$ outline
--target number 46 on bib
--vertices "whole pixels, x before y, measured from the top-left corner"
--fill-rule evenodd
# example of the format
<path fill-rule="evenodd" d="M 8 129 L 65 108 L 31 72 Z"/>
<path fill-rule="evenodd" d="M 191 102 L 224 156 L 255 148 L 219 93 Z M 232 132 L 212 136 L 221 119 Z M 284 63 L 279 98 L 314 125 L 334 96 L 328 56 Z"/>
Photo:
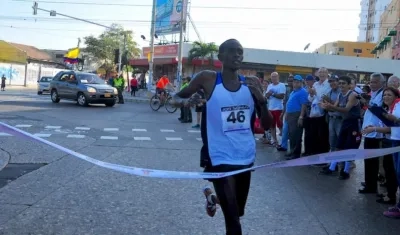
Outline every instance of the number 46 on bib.
<path fill-rule="evenodd" d="M 250 107 L 246 105 L 242 105 L 238 106 L 233 106 L 225 107 L 221 108 L 221 112 L 223 131 L 224 133 L 233 132 L 247 133 L 249 132 L 251 127 L 250 124 L 251 115 L 250 112 Z"/>

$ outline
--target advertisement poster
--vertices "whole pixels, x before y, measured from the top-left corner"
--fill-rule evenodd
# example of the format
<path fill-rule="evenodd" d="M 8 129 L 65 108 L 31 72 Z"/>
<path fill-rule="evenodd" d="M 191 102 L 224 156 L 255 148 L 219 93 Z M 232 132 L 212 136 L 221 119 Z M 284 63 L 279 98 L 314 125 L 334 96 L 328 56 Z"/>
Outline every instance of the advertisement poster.
<path fill-rule="evenodd" d="M 188 0 L 157 0 L 156 11 L 156 22 L 155 33 L 158 35 L 165 35 L 179 33 L 180 29 L 181 11 L 184 10 L 183 25 L 184 23 L 184 31 L 186 30 L 187 8 L 188 4 Z"/>

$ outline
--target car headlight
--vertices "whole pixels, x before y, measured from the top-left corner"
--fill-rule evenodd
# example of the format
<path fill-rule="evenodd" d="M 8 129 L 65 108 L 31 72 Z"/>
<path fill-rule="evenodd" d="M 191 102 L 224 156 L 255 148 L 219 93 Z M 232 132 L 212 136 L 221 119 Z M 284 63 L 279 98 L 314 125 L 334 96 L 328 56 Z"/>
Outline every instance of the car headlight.
<path fill-rule="evenodd" d="M 115 88 L 113 88 L 114 92 L 114 94 L 118 94 L 118 90 Z"/>
<path fill-rule="evenodd" d="M 87 91 L 91 93 L 96 93 L 97 92 L 95 88 L 91 87 L 87 87 Z"/>

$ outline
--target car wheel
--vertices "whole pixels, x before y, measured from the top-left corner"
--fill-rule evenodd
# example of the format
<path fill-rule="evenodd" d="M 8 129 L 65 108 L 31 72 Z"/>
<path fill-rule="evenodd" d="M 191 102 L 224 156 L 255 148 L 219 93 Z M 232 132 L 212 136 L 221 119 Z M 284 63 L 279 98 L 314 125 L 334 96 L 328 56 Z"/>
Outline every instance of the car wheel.
<path fill-rule="evenodd" d="M 81 93 L 78 93 L 77 100 L 78 105 L 83 106 L 88 106 L 88 102 L 86 97 L 83 93 L 79 92 Z"/>
<path fill-rule="evenodd" d="M 52 90 L 51 93 L 51 99 L 53 103 L 59 103 L 60 101 L 60 97 L 59 99 L 58 92 L 56 90 Z"/>
<path fill-rule="evenodd" d="M 38 95 L 42 95 L 44 93 L 40 91 L 37 92 Z"/>
<path fill-rule="evenodd" d="M 116 100 L 112 100 L 114 101 L 107 102 L 104 104 L 108 107 L 112 107 L 116 104 Z"/>

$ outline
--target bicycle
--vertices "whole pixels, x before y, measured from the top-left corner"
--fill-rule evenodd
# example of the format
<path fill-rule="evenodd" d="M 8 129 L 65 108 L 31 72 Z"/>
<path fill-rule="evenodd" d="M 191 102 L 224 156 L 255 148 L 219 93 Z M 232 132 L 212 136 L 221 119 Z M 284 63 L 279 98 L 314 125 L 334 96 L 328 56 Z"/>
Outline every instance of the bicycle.
<path fill-rule="evenodd" d="M 169 90 L 166 90 L 166 92 L 164 102 L 161 102 L 160 95 L 156 93 L 156 94 L 151 97 L 150 102 L 150 106 L 153 111 L 158 111 L 164 105 L 168 113 L 174 113 L 179 109 L 171 104 L 172 98 L 172 97 Z"/>

